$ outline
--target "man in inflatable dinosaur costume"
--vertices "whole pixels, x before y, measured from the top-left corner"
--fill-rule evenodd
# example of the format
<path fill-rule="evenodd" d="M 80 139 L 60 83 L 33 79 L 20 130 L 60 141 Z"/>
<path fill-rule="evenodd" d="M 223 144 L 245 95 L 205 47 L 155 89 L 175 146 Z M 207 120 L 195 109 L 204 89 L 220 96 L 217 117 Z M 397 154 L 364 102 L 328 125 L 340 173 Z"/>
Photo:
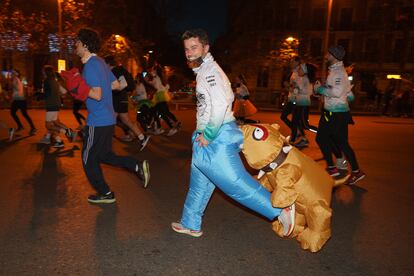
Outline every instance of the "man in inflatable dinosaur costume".
<path fill-rule="evenodd" d="M 244 136 L 244 142 L 242 151 L 248 164 L 253 168 L 259 170 L 258 180 L 271 194 L 271 202 L 274 207 L 281 207 L 288 206 L 295 202 L 296 212 L 295 227 L 291 237 L 295 238 L 300 242 L 302 249 L 318 252 L 331 236 L 331 219 L 332 211 L 330 207 L 332 189 L 335 181 L 316 162 L 297 149 L 289 145 L 288 139 L 279 132 L 279 124 L 264 124 L 250 125 L 240 126 Z M 273 222 L 273 229 L 279 236 L 283 236 L 283 228 L 277 220 Z"/>

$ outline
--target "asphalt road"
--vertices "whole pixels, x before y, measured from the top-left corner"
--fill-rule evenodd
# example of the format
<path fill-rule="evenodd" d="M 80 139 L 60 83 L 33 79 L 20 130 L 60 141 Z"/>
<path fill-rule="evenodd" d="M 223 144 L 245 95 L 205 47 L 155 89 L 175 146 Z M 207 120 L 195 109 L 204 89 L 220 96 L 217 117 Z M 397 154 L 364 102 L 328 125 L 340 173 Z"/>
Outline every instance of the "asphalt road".
<path fill-rule="evenodd" d="M 100 206 L 87 204 L 86 198 L 93 191 L 86 180 L 80 158 L 81 141 L 71 144 L 65 140 L 65 148 L 58 150 L 37 144 L 44 132 L 44 110 L 30 110 L 39 131 L 36 136 L 28 136 L 28 128 L 12 142 L 7 142 L 7 131 L 0 128 L 0 275 L 414 275 L 413 255 L 414 239 L 414 203 L 414 170 L 412 158 L 414 154 L 414 119 L 371 117 L 355 117 L 356 125 L 350 128 L 350 138 L 361 167 L 368 176 L 354 187 L 342 186 L 333 191 L 332 237 L 321 251 L 315 254 L 302 250 L 296 240 L 282 239 L 275 235 L 268 221 L 239 206 L 220 192 L 216 191 L 206 211 L 203 226 L 204 235 L 199 239 L 177 234 L 170 229 L 170 223 L 179 219 L 189 181 L 190 149 L 190 135 L 194 127 L 195 111 L 187 110 L 174 112 L 184 124 L 182 130 L 173 137 L 155 136 L 143 152 L 138 152 L 138 142 L 124 143 L 114 138 L 114 150 L 120 154 L 127 154 L 150 161 L 152 179 L 148 189 L 144 190 L 136 176 L 122 169 L 104 166 L 105 177 L 116 194 L 117 204 Z M 313 142 L 304 152 L 316 160 L 320 159 L 321 155 L 314 141 L 314 134 L 308 134 Z M 263 122 L 280 122 L 279 114 L 267 112 L 255 116 Z M 61 113 L 61 120 L 72 127 L 77 127 L 70 110 Z M 12 122 L 7 110 L 0 110 L 0 118 L 11 126 Z M 311 122 L 317 123 L 318 118 L 311 115 Z M 286 127 L 282 125 L 282 132 L 286 133 Z M 117 128 L 117 137 L 122 134 Z"/>

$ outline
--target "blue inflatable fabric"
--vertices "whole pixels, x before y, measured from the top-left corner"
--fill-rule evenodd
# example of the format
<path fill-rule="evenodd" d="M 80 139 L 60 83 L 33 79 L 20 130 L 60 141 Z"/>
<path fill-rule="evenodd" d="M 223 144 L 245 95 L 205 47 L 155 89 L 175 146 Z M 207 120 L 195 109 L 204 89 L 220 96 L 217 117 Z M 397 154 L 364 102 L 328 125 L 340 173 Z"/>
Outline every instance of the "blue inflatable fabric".
<path fill-rule="evenodd" d="M 247 172 L 239 156 L 240 146 L 243 142 L 243 135 L 234 121 L 222 125 L 216 138 L 206 147 L 200 147 L 195 140 L 197 133 L 194 133 L 192 138 L 193 148 L 189 191 L 185 200 L 181 223 L 185 227 L 194 230 L 201 230 L 202 216 L 216 186 L 227 195 L 241 204 L 262 215 L 270 220 L 274 220 L 280 214 L 281 209 L 272 207 L 270 200 L 271 194 L 257 181 Z"/>

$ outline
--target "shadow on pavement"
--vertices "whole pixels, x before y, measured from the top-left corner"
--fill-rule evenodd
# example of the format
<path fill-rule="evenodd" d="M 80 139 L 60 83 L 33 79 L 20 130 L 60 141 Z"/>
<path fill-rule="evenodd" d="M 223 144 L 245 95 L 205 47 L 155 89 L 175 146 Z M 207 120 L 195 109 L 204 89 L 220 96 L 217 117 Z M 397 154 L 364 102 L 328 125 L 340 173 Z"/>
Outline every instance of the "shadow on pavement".
<path fill-rule="evenodd" d="M 32 136 L 28 135 L 26 136 L 20 136 L 17 138 L 15 138 L 11 141 L 10 142 L 8 138 L 0 140 L 0 154 L 9 147 L 21 141 L 22 140 L 26 139 Z"/>
<path fill-rule="evenodd" d="M 33 207 L 33 214 L 30 222 L 31 226 L 31 234 L 36 236 L 43 226 L 56 224 L 58 221 L 57 212 L 59 207 L 64 207 L 67 202 L 67 197 L 66 176 L 59 163 L 58 158 L 63 157 L 73 157 L 76 147 L 69 149 L 53 149 L 46 145 L 36 144 L 37 150 L 43 157 L 43 159 L 40 163 L 39 167 L 35 172 L 32 177 L 22 182 L 27 186 L 32 186 L 33 190 L 33 199 L 32 203 Z"/>
<path fill-rule="evenodd" d="M 117 203 L 112 204 L 104 204 L 100 205 L 96 204 L 92 205 L 101 209 L 96 218 L 95 229 L 95 243 L 94 241 L 95 255 L 99 266 L 98 268 L 100 272 L 99 275 L 106 275 L 112 271 L 116 271 L 117 264 L 114 263 L 116 258 L 110 258 L 115 254 L 119 254 L 119 252 L 122 252 L 122 247 L 119 243 L 117 238 L 116 229 L 118 208 Z"/>
<path fill-rule="evenodd" d="M 345 274 L 347 269 L 353 269 L 358 268 L 357 271 L 363 275 L 368 275 L 373 272 L 366 271 L 366 267 L 359 256 L 355 254 L 356 242 L 355 237 L 357 237 L 361 222 L 363 218 L 361 208 L 361 204 L 365 195 L 367 190 L 358 186 L 340 185 L 333 190 L 331 207 L 332 206 L 333 211 L 332 224 L 332 237 L 327 243 L 327 248 L 330 252 L 333 248 L 339 256 L 348 256 L 339 264 L 333 261 L 332 265 L 338 265 Z M 348 272 L 352 275 L 352 270 Z"/>

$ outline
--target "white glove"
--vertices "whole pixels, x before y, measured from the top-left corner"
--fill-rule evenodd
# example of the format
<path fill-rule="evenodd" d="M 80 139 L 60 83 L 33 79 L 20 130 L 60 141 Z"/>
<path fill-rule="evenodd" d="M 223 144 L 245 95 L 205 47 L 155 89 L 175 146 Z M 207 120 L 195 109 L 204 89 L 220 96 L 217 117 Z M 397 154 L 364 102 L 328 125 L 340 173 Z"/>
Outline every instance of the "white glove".
<path fill-rule="evenodd" d="M 120 76 L 118 80 L 120 84 L 120 86 L 119 90 L 121 90 L 125 89 L 128 85 L 126 80 L 124 76 L 122 76 L 124 75 Z"/>

